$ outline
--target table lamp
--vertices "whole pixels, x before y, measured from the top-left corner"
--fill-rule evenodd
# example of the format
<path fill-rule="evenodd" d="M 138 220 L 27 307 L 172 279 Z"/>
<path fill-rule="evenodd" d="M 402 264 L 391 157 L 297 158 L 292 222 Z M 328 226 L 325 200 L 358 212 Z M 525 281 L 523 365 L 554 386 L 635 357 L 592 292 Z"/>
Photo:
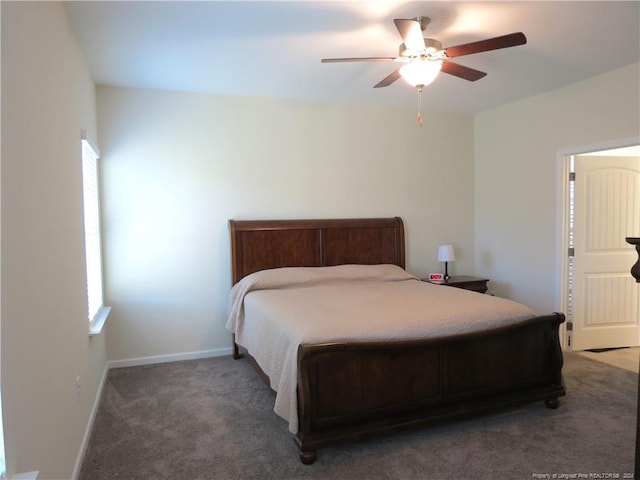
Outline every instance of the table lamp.
<path fill-rule="evenodd" d="M 454 250 L 452 245 L 441 245 L 438 249 L 438 261 L 445 262 L 445 275 L 444 277 L 446 282 L 450 278 L 448 274 L 448 262 L 455 260 Z"/>

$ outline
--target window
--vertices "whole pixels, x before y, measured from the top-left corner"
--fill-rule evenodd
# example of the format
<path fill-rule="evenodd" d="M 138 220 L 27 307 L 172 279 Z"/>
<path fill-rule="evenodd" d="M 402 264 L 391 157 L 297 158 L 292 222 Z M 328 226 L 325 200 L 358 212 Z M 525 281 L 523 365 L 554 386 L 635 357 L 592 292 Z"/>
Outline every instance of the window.
<path fill-rule="evenodd" d="M 97 149 L 92 146 L 83 131 L 82 140 L 82 163 L 84 216 L 85 246 L 88 304 L 88 319 L 90 323 L 90 334 L 99 334 L 111 308 L 103 305 L 103 288 L 101 242 L 100 215 L 98 170 L 98 162 L 99 154 Z"/>

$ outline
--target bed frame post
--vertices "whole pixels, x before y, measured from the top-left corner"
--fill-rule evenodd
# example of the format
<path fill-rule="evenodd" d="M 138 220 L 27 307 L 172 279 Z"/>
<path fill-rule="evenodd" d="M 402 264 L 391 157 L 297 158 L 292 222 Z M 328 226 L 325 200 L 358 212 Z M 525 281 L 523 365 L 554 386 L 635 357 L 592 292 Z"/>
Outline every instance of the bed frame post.
<path fill-rule="evenodd" d="M 235 334 L 233 334 L 233 359 L 236 360 L 243 358 L 244 356 L 245 355 L 240 352 L 239 345 L 236 343 L 235 338 Z"/>

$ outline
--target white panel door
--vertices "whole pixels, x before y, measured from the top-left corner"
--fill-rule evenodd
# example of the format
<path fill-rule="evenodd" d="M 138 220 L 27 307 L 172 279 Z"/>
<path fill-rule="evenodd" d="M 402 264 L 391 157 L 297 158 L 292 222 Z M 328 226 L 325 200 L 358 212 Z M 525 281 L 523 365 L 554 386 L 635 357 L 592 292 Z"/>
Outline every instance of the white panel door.
<path fill-rule="evenodd" d="M 632 346 L 640 346 L 640 298 L 638 285 L 630 274 L 631 267 L 638 258 L 634 248 L 625 241 L 626 236 L 640 236 L 640 157 L 617 157 L 575 156 L 574 290 L 573 349 L 578 350 Z"/>

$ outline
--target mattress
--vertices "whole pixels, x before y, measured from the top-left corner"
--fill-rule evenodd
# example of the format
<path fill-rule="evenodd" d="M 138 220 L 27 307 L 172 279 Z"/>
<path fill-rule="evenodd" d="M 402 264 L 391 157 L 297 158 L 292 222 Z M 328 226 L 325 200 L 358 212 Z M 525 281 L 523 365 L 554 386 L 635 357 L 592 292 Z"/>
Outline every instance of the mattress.
<path fill-rule="evenodd" d="M 515 324 L 534 317 L 535 313 L 530 308 L 510 300 L 461 289 L 423 282 L 396 265 L 343 265 L 332 267 L 294 267 L 260 271 L 245 277 L 233 287 L 230 295 L 227 329 L 234 333 L 236 342 L 247 350 L 267 376 L 276 396 L 274 411 L 289 422 L 289 431 L 296 433 L 298 429 L 296 386 L 297 378 L 297 348 L 302 343 L 381 341 L 444 337 L 480 331 Z"/>

